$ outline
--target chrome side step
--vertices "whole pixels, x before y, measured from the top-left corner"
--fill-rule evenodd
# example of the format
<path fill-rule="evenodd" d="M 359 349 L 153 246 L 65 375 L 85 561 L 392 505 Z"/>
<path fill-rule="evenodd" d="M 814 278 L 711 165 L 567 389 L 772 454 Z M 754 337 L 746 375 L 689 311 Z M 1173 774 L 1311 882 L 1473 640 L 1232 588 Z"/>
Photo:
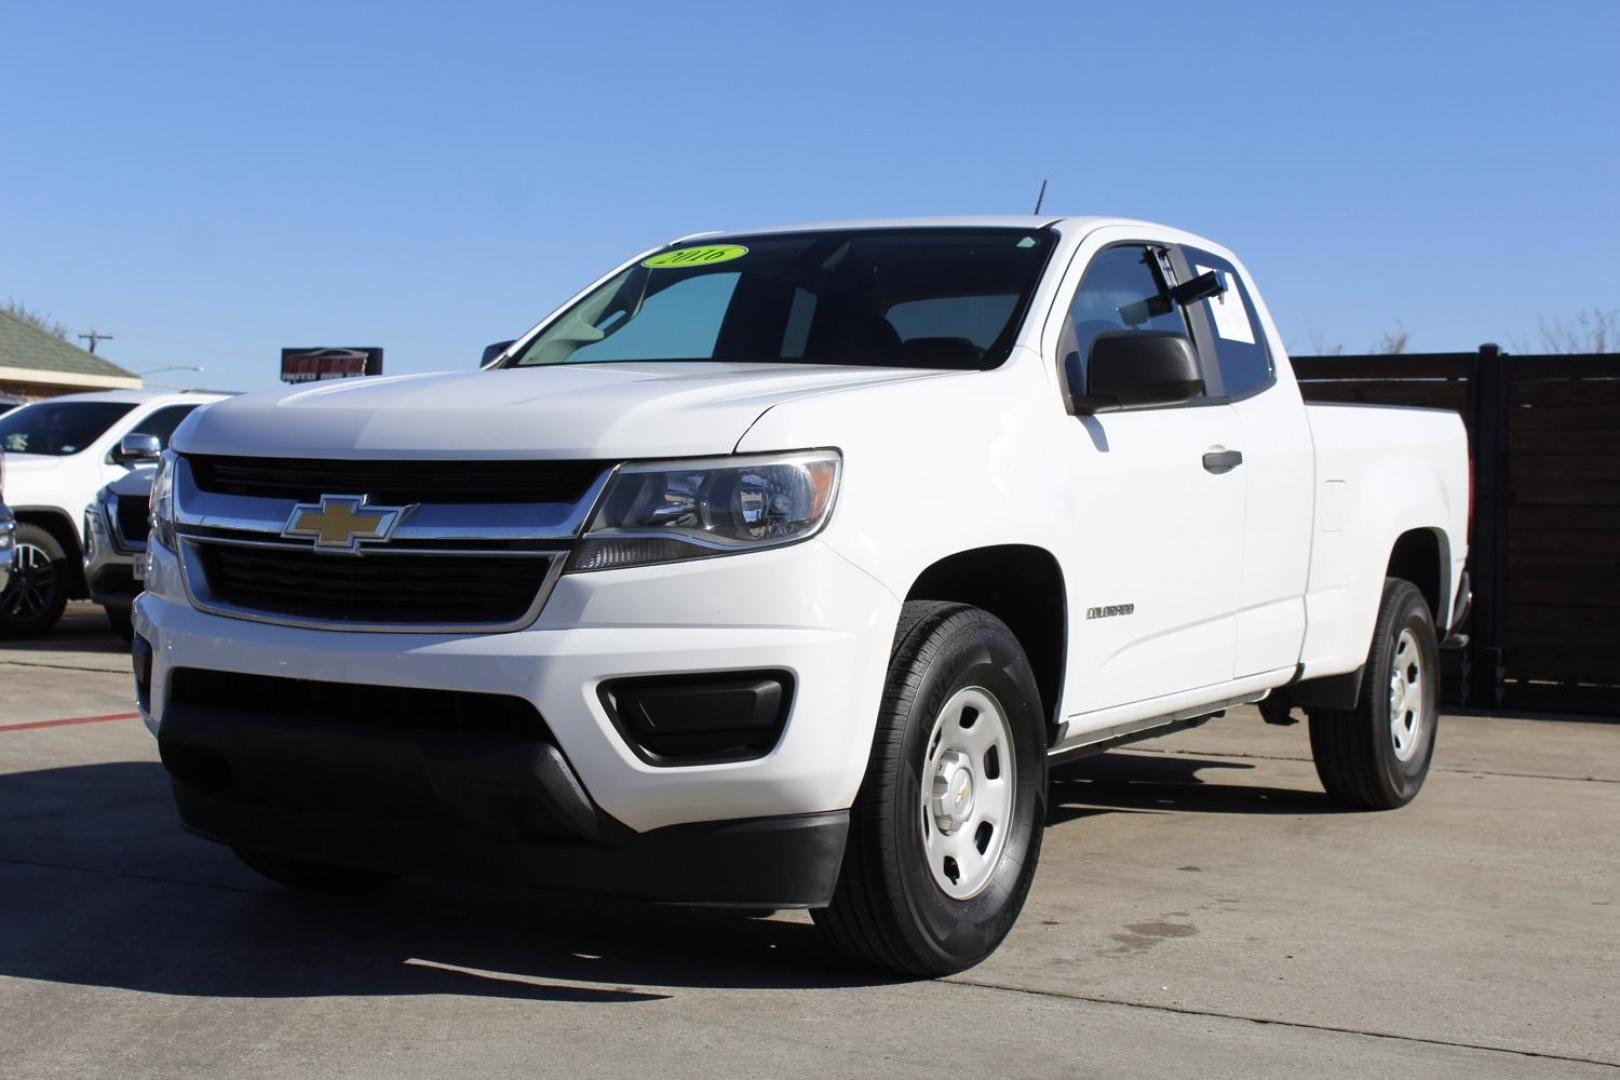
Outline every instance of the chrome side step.
<path fill-rule="evenodd" d="M 1090 733 L 1086 742 L 1049 752 L 1048 765 L 1056 765 L 1094 755 L 1116 747 L 1163 736 L 1200 725 L 1208 720 L 1223 715 L 1228 708 L 1257 703 L 1269 695 L 1267 690 L 1189 708 L 1158 716 L 1111 725 Z"/>

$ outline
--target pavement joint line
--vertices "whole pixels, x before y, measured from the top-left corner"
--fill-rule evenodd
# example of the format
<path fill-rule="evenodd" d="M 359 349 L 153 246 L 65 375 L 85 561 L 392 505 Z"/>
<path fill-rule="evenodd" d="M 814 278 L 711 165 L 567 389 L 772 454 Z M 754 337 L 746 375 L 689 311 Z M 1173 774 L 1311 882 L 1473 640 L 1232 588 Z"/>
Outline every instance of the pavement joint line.
<path fill-rule="evenodd" d="M 229 892 L 247 895 L 261 895 L 274 890 L 253 888 L 132 872 L 118 868 L 95 867 L 15 858 L 8 856 L 0 856 L 0 865 L 6 865 L 72 872 L 97 874 L 116 878 Z"/>
<path fill-rule="evenodd" d="M 1589 776 L 1582 777 L 1517 771 L 1471 768 L 1456 766 L 1431 766 L 1431 772 L 1574 782 L 1615 784 L 1620 782 L 1620 778 Z M 1208 750 L 1155 748 L 1134 746 L 1123 751 L 1128 754 L 1174 755 L 1249 760 L 1284 761 L 1302 763 L 1310 763 L 1312 759 L 1308 757 L 1270 754 L 1235 752 L 1220 752 Z"/>
<path fill-rule="evenodd" d="M 1256 1016 L 1181 1006 L 1147 1003 L 1067 991 L 1022 987 L 1010 984 L 952 976 L 937 980 L 944 983 L 996 991 L 1193 1016 L 1245 1021 L 1253 1023 L 1463 1049 L 1572 1063 L 1587 1064 L 1620 1070 L 1620 1062 L 1548 1052 L 1482 1044 L 1356 1028 Z"/>
<path fill-rule="evenodd" d="M 6 665 L 35 668 L 72 671 L 111 675 L 128 675 L 129 671 L 122 667 L 114 668 L 92 667 L 81 665 L 76 665 L 7 659 L 0 659 L 0 665 Z"/>

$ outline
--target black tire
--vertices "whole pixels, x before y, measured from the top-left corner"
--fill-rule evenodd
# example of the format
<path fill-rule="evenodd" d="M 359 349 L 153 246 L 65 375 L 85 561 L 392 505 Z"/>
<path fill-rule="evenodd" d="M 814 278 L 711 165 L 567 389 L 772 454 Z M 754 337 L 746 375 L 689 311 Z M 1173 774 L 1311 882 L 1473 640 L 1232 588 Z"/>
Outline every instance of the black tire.
<path fill-rule="evenodd" d="M 132 642 L 134 634 L 131 611 L 123 610 L 104 609 L 107 621 L 111 630 L 127 643 Z"/>
<path fill-rule="evenodd" d="M 0 638 L 30 638 L 44 635 L 52 629 L 61 617 L 66 605 L 70 577 L 67 553 L 51 533 L 36 524 L 18 523 L 14 534 L 16 557 L 11 580 L 4 593 L 0 595 Z"/>
<path fill-rule="evenodd" d="M 327 893 L 363 892 L 380 888 L 395 880 L 395 875 L 352 867 L 314 862 L 251 849 L 233 848 L 234 852 L 243 863 L 259 874 L 294 890 Z"/>
<path fill-rule="evenodd" d="M 1432 614 L 1421 592 L 1408 581 L 1387 578 L 1363 677 L 1358 705 L 1352 710 L 1311 709 L 1309 713 L 1310 742 L 1317 773 L 1330 797 L 1348 806 L 1371 810 L 1390 810 L 1409 804 L 1423 786 L 1433 757 L 1439 720 L 1439 651 Z M 1417 716 L 1410 750 L 1397 751 L 1392 700 L 1398 667 L 1403 680 L 1415 669 L 1420 680 L 1412 709 L 1404 710 Z M 1403 664 L 1395 655 L 1403 633 L 1410 633 L 1409 656 Z"/>
<path fill-rule="evenodd" d="M 867 771 L 851 813 L 851 831 L 831 906 L 811 913 L 838 951 L 860 963 L 902 974 L 933 977 L 955 973 L 979 963 L 996 949 L 1012 927 L 1026 899 L 1038 861 L 1046 810 L 1046 729 L 1038 688 L 1021 645 L 1004 623 L 984 611 L 964 605 L 931 601 L 906 603 L 900 620 Z M 935 721 L 946 701 L 968 686 L 986 691 L 1006 716 L 1014 765 L 1012 807 L 1004 845 L 983 888 L 967 899 L 954 899 L 937 883 L 923 841 L 922 771 Z"/>

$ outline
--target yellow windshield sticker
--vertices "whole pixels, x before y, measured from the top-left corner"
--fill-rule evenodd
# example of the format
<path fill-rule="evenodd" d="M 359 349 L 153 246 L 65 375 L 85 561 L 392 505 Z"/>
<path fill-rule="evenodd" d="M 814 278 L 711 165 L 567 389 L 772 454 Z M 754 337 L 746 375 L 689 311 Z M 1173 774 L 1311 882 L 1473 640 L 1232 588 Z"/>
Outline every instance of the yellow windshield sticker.
<path fill-rule="evenodd" d="M 720 244 L 693 247 L 664 252 L 643 260 L 642 265 L 649 268 L 682 268 L 711 265 L 736 259 L 747 254 L 748 250 L 745 246 Z"/>

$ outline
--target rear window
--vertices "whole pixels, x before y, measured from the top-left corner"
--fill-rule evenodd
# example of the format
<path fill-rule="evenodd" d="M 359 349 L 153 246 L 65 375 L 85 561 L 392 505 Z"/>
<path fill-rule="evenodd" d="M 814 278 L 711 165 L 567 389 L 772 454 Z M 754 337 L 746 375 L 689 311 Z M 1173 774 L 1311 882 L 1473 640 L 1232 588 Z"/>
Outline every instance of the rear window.
<path fill-rule="evenodd" d="M 133 409 L 134 404 L 114 402 L 75 402 L 45 401 L 18 408 L 0 417 L 0 448 L 8 452 L 61 456 L 67 456 L 80 452 L 98 439 L 117 421 Z"/>

